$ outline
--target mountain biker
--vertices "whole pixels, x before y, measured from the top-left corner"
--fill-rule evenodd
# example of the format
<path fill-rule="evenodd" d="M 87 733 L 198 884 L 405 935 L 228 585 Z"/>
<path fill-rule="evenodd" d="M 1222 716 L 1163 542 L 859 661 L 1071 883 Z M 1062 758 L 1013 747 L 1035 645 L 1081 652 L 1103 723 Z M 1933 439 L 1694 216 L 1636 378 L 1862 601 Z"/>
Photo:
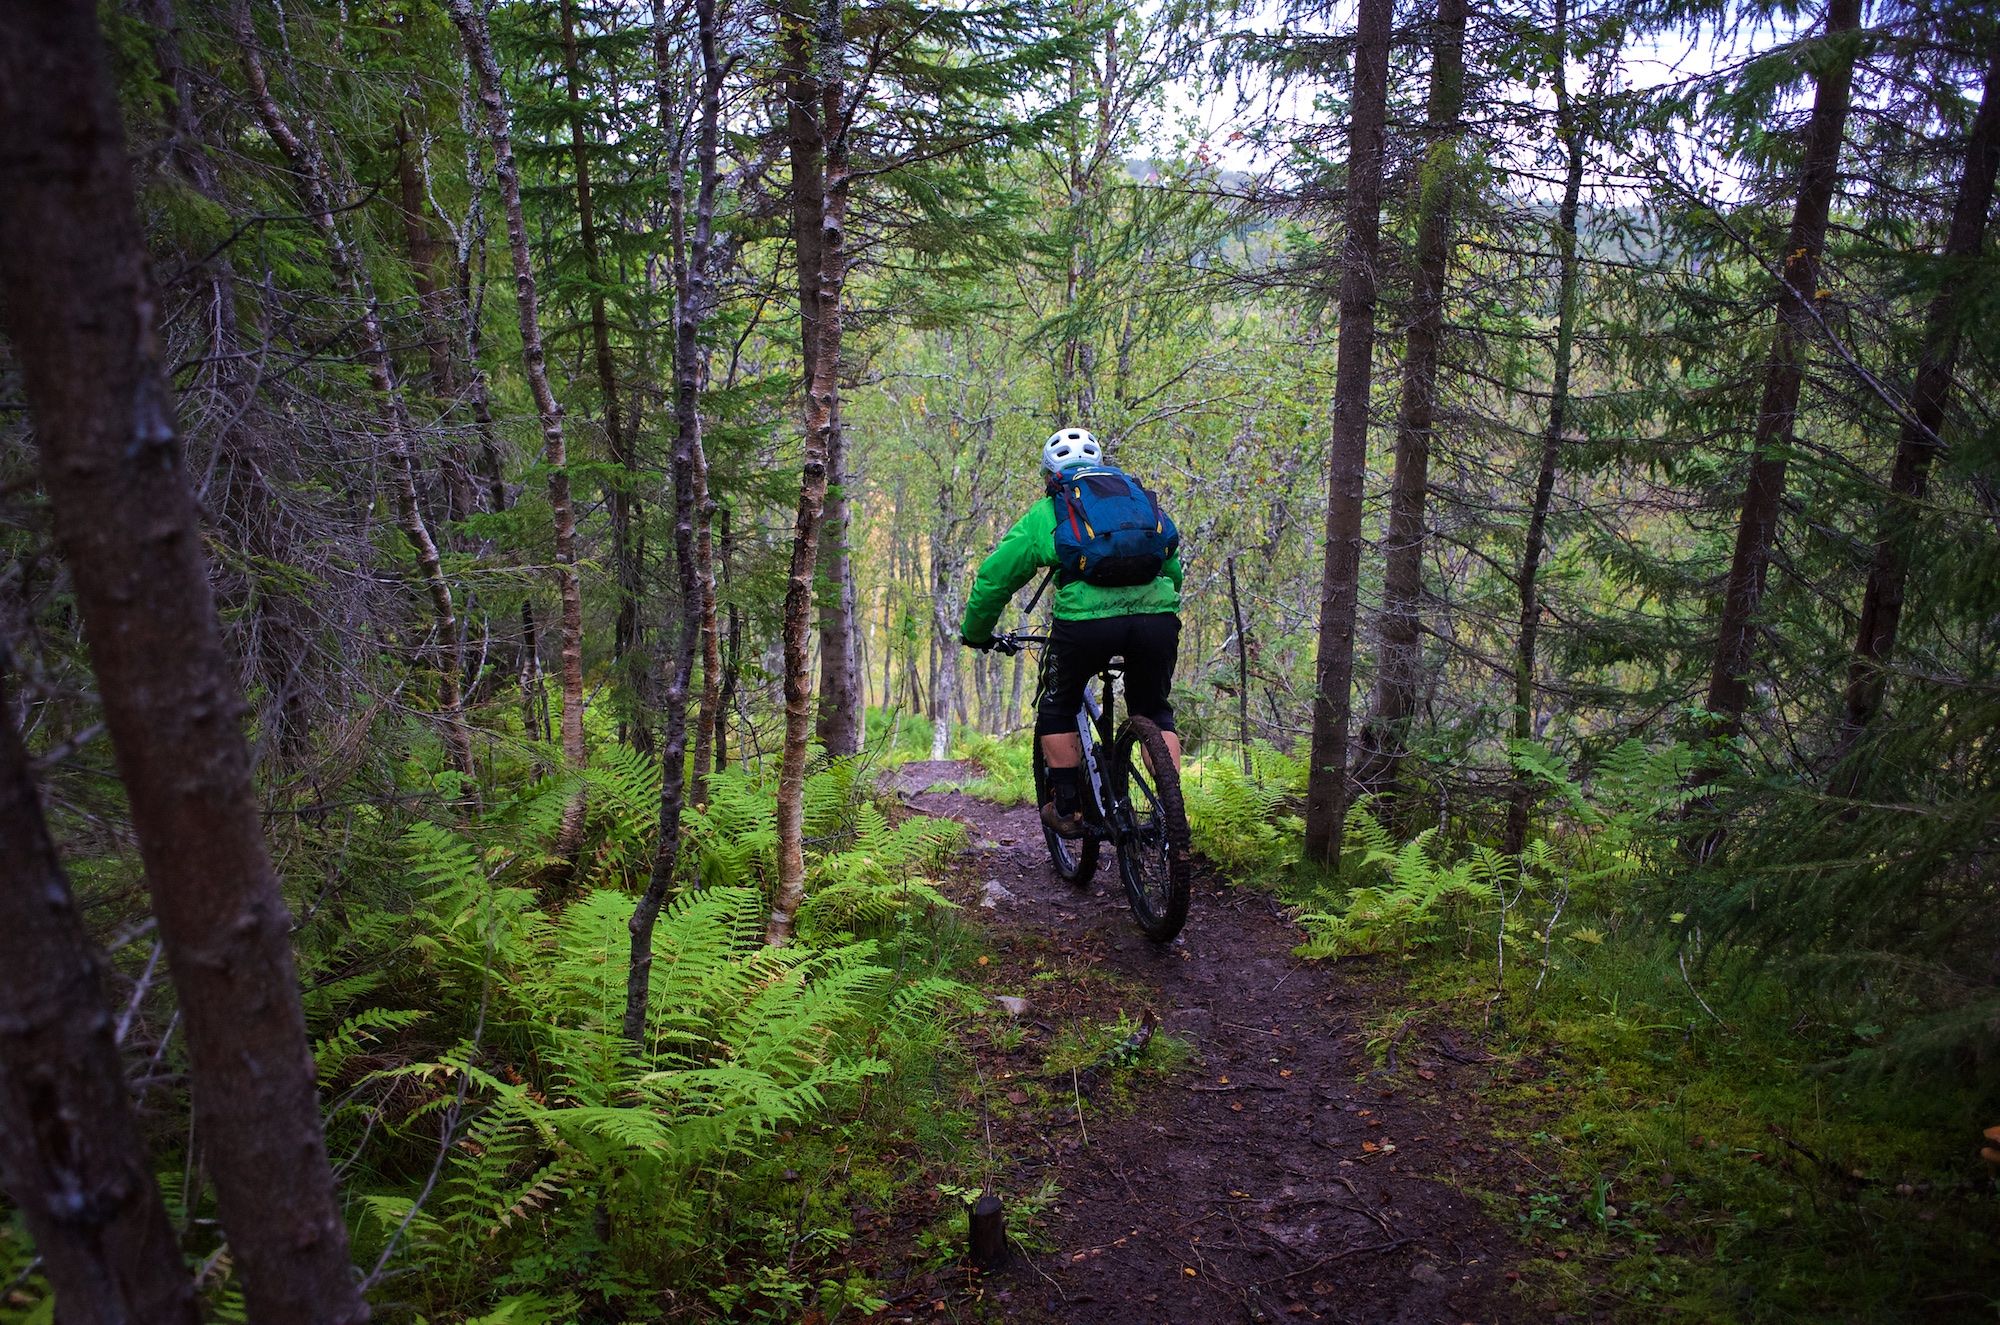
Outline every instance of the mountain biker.
<path fill-rule="evenodd" d="M 1160 728 L 1177 769 L 1181 756 L 1169 694 L 1178 651 L 1182 570 L 1175 534 L 1157 574 L 1147 582 L 1105 587 L 1059 567 L 1056 530 L 1066 477 L 1074 481 L 1091 474 L 1119 475 L 1104 464 L 1103 448 L 1092 434 L 1080 428 L 1063 428 L 1048 437 L 1042 452 L 1042 471 L 1048 496 L 1030 506 L 978 569 L 961 628 L 961 643 L 974 648 L 992 648 L 994 627 L 1009 600 L 1043 568 L 1058 569 L 1053 625 L 1045 663 L 1046 685 L 1034 726 L 1047 765 L 1052 803 L 1040 806 L 1043 823 L 1066 839 L 1085 836 L 1079 769 L 1083 751 L 1075 720 L 1089 682 L 1114 657 L 1123 657 L 1128 712 L 1151 719 Z M 1171 532 L 1171 522 L 1159 517 L 1160 526 Z"/>

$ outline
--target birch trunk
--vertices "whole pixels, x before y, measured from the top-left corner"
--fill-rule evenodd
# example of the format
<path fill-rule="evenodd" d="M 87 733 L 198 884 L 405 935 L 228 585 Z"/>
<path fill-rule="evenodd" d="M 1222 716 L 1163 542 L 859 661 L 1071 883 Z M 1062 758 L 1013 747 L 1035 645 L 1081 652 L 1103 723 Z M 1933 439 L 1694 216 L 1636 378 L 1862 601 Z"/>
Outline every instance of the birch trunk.
<path fill-rule="evenodd" d="M 804 463 L 782 619 L 785 730 L 777 802 L 779 882 L 766 934 L 774 946 L 790 943 L 796 909 L 804 901 L 803 792 L 811 712 L 810 624 L 818 541 L 828 480 L 828 464 L 838 417 L 838 363 L 841 347 L 841 304 L 845 275 L 845 215 L 848 187 L 845 143 L 840 131 L 844 87 L 841 15 L 838 0 L 821 0 L 816 26 L 813 69 L 808 73 L 802 57 L 792 64 L 797 76 L 790 77 L 796 219 L 798 192 L 809 190 L 821 200 L 816 225 L 799 229 L 799 248 L 812 247 L 817 261 L 817 283 L 806 328 L 810 370 L 805 411 Z M 803 109 L 817 114 L 814 130 L 806 143 L 798 117 Z M 795 19 L 787 51 L 802 56 L 805 42 Z M 800 94 L 816 96 L 820 104 L 800 106 Z"/>
<path fill-rule="evenodd" d="M 1376 299 L 1376 282 L 1393 0 L 1360 0 L 1358 9 L 1340 289 L 1334 410 L 1305 829 L 1305 857 L 1330 866 L 1339 864 L 1348 795 L 1348 735 L 1359 576 Z"/>
<path fill-rule="evenodd" d="M 291 918 L 265 848 L 233 658 L 223 640 L 208 578 L 201 516 L 185 471 L 157 329 L 161 312 L 143 240 L 117 100 L 93 7 L 52 0 L 0 5 L 0 302 L 21 371 L 57 541 L 73 583 L 98 692 L 185 1027 L 194 1113 L 250 1319 L 337 1325 L 367 1320 L 321 1129 L 314 1069 L 291 946 Z M 156 1218 L 127 1204 L 110 1225 L 141 1261 L 121 1270 L 150 1300 L 146 1319 L 181 1322 L 190 1315 L 173 1270 Z M 37 1104 L 37 1128 L 105 1124 L 56 1114 L 54 1093 Z M 37 868 L 25 837 L 9 831 L 10 869 Z M 34 964 L 7 960 L 8 980 L 34 979 Z M 101 1007 L 96 1009 L 97 1071 L 105 1071 Z M 56 1087 L 10 1074 L 8 1091 Z M 64 1301 L 65 1317 L 94 1299 L 86 1292 Z M 70 1069 L 92 1071 L 87 1040 Z M 42 926 L 64 925 L 60 909 L 43 908 Z M 8 1038 L 37 1023 L 9 1017 Z M 24 930 L 8 924 L 0 933 L 19 942 Z M 16 814 L 24 788 L 10 788 Z"/>
<path fill-rule="evenodd" d="M 509 112 L 484 13 L 472 0 L 449 0 L 449 8 L 472 68 L 494 158 L 494 176 L 501 192 L 514 279 L 523 362 L 541 427 L 554 533 L 556 574 L 560 605 L 561 711 L 560 732 L 565 761 L 572 772 L 581 773 L 587 762 L 583 723 L 582 607 L 576 555 L 575 522 L 568 471 L 563 417 L 548 380 L 535 279 L 522 210 L 520 180 L 513 153 Z M 581 847 L 588 795 L 580 788 L 565 810 L 555 851 L 569 861 Z"/>
<path fill-rule="evenodd" d="M 1728 738 L 1739 735 L 1748 701 L 1756 637 L 1755 620 L 1762 603 L 1784 493 L 1786 461 L 1805 373 L 1804 351 L 1811 337 L 1821 260 L 1849 106 L 1856 49 L 1849 37 L 1859 25 L 1861 0 L 1829 0 L 1824 33 L 1831 48 L 1818 78 L 1813 109 L 1807 126 L 1798 197 L 1781 264 L 1776 335 L 1767 365 L 1732 561 L 1725 586 L 1719 631 L 1707 701 L 1711 735 Z"/>
<path fill-rule="evenodd" d="M 1537 584 L 1539 567 L 1546 545 L 1546 525 L 1567 424 L 1575 328 L 1578 269 L 1578 222 L 1584 159 L 1566 76 L 1569 0 L 1555 0 L 1552 73 L 1557 114 L 1557 130 L 1567 156 L 1564 191 L 1557 222 L 1558 273 L 1557 330 L 1550 404 L 1518 578 L 1519 610 L 1516 645 L 1513 732 L 1518 741 L 1532 738 L 1536 685 L 1536 647 L 1541 614 Z M 1511 786 L 1503 847 L 1510 856 L 1525 849 L 1534 782 L 1522 773 Z"/>
<path fill-rule="evenodd" d="M 419 575 L 431 601 L 438 687 L 438 704 L 447 754 L 454 768 L 469 779 L 474 775 L 469 728 L 464 717 L 460 687 L 461 655 L 458 618 L 449 585 L 443 573 L 440 553 L 421 512 L 416 484 L 416 460 L 412 450 L 407 416 L 382 328 L 376 296 L 359 259 L 344 238 L 334 217 L 335 181 L 314 135 L 297 135 L 270 92 L 248 0 L 239 0 L 233 14 L 249 90 L 264 128 L 283 153 L 297 181 L 304 212 L 326 246 L 336 281 L 357 307 L 354 328 L 391 455 L 391 480 L 399 528 L 417 557 Z"/>
<path fill-rule="evenodd" d="M 1383 549 L 1385 568 L 1383 609 L 1378 628 L 1377 674 L 1371 716 L 1362 733 L 1362 758 L 1355 778 L 1360 790 L 1393 799 L 1407 746 L 1408 730 L 1425 681 L 1422 640 L 1423 561 L 1427 548 L 1428 471 L 1437 408 L 1439 359 L 1445 332 L 1444 302 L 1449 265 L 1456 174 L 1458 129 L 1463 100 L 1466 0 L 1440 0 L 1434 19 L 1427 133 L 1428 151 L 1419 186 L 1417 258 L 1387 531 Z"/>
<path fill-rule="evenodd" d="M 931 545 L 932 595 L 931 627 L 938 660 L 933 698 L 936 709 L 930 758 L 935 761 L 949 758 L 954 714 L 964 715 L 959 659 L 963 650 L 958 641 L 959 616 L 958 587 L 961 576 L 958 550 L 951 545 L 950 524 L 946 525 L 947 532 L 933 537 Z"/>

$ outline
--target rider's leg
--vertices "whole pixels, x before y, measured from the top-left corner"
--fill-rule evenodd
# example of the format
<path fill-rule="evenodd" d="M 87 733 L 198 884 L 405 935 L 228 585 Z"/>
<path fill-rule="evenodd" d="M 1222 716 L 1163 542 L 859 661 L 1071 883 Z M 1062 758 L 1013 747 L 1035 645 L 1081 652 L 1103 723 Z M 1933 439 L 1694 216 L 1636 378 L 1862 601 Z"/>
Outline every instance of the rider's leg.
<path fill-rule="evenodd" d="M 1036 728 L 1047 768 L 1050 803 L 1043 820 L 1064 836 L 1080 836 L 1084 831 L 1084 805 L 1089 798 L 1081 783 L 1082 746 L 1076 727 L 1078 711 L 1083 707 L 1085 688 L 1109 657 L 1099 647 L 1093 622 L 1055 621 L 1045 662 L 1047 670 L 1037 712 Z"/>
<path fill-rule="evenodd" d="M 1178 615 L 1168 613 L 1139 615 L 1127 618 L 1128 634 L 1124 649 L 1127 664 L 1125 680 L 1127 706 L 1131 712 L 1151 719 L 1160 729 L 1176 772 L 1181 768 L 1182 754 L 1170 697 L 1172 680 L 1177 660 L 1180 626 Z M 1153 765 L 1149 756 L 1146 761 L 1150 771 Z"/>

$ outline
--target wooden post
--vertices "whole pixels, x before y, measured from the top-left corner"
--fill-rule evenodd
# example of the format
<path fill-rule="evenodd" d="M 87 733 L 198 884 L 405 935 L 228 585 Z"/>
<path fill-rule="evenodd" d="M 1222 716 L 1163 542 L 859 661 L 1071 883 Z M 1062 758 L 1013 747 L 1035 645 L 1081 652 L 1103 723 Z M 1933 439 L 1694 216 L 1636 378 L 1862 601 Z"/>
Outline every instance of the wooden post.
<path fill-rule="evenodd" d="M 1233 557 L 1226 559 L 1239 665 L 1239 737 L 1243 770 L 1246 777 L 1252 775 L 1248 713 L 1247 646 Z"/>
<path fill-rule="evenodd" d="M 1005 1266 L 1008 1254 L 1002 1198 L 992 1193 L 982 1195 L 970 1208 L 968 1259 L 975 1268 L 990 1272 Z"/>

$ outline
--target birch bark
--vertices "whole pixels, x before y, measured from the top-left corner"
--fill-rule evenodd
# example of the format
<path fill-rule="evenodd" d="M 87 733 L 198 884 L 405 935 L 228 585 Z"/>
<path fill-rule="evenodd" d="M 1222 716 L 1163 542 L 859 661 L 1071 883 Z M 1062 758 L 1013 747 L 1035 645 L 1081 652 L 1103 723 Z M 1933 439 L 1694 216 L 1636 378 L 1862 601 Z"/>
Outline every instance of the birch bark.
<path fill-rule="evenodd" d="M 789 78 L 796 221 L 800 249 L 813 248 L 818 273 L 806 329 L 810 375 L 806 392 L 804 462 L 782 618 L 783 677 L 785 728 L 777 802 L 779 883 L 766 935 L 774 946 L 790 943 L 797 908 L 804 901 L 803 798 L 811 702 L 810 625 L 818 542 L 838 414 L 838 364 L 841 347 L 841 302 L 846 271 L 845 227 L 848 186 L 845 139 L 841 131 L 844 51 L 839 0 L 820 0 L 811 70 L 795 59 L 797 77 Z M 803 191 L 818 195 L 818 216 L 810 219 L 797 202 Z M 795 19 L 787 51 L 802 57 L 806 43 Z M 809 136 L 802 128 L 801 113 L 818 121 Z M 802 93 L 818 102 L 801 104 Z"/>
<path fill-rule="evenodd" d="M 312 126 L 303 136 L 295 131 L 271 94 L 249 3 L 239 0 L 232 15 L 249 91 L 264 128 L 283 154 L 295 177 L 304 211 L 324 243 L 336 279 L 357 308 L 354 328 L 390 451 L 392 483 L 398 526 L 417 557 L 419 575 L 431 601 L 440 716 L 447 753 L 455 769 L 468 778 L 474 776 L 469 728 L 465 720 L 460 689 L 460 625 L 437 545 L 422 515 L 416 484 L 417 463 L 411 444 L 408 419 L 381 324 L 378 301 L 360 261 L 341 232 L 334 213 L 335 182 Z"/>
<path fill-rule="evenodd" d="M 582 602 L 577 569 L 575 521 L 568 470 L 563 414 L 548 381 L 537 288 L 523 215 L 520 181 L 513 150 L 510 116 L 484 12 L 473 0 L 449 0 L 449 9 L 472 69 L 494 159 L 494 176 L 501 192 L 514 280 L 524 368 L 536 406 L 543 440 L 543 461 L 548 467 L 548 496 L 553 520 L 555 567 L 560 606 L 561 743 L 568 768 L 580 773 L 588 763 L 583 724 Z M 588 797 L 581 788 L 566 808 L 556 844 L 557 854 L 570 860 L 581 847 Z"/>

